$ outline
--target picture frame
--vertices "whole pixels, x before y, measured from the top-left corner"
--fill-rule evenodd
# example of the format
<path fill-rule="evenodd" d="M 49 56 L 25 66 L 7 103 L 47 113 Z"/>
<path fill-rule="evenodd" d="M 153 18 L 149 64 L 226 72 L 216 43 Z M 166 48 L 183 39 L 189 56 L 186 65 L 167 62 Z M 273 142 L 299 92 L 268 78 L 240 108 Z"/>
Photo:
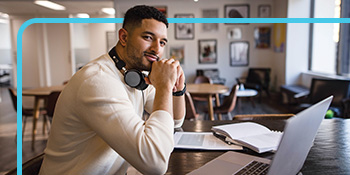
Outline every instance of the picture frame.
<path fill-rule="evenodd" d="M 194 39 L 194 23 L 176 23 L 175 26 L 175 39 L 182 40 L 190 40 Z M 192 14 L 175 14 L 175 18 L 194 18 L 194 15 Z"/>
<path fill-rule="evenodd" d="M 219 29 L 219 24 L 217 23 L 202 23 L 202 31 L 205 32 L 217 32 Z M 218 9 L 203 9 L 202 12 L 202 17 L 205 18 L 217 18 L 219 17 L 219 13 Z"/>
<path fill-rule="evenodd" d="M 259 5 L 258 8 L 258 17 L 261 18 L 270 18 L 271 16 L 271 6 L 269 5 Z"/>
<path fill-rule="evenodd" d="M 242 4 L 240 5 L 225 5 L 224 8 L 224 17 L 227 18 L 249 18 L 250 16 L 250 9 L 249 11 L 250 6 L 247 4 Z M 228 24 L 236 24 L 234 23 L 225 23 Z M 245 22 L 244 24 L 246 24 Z"/>
<path fill-rule="evenodd" d="M 167 6 L 152 6 L 161 12 L 167 17 L 168 17 L 167 14 Z"/>
<path fill-rule="evenodd" d="M 199 63 L 202 64 L 215 64 L 217 61 L 217 40 L 215 39 L 201 39 L 203 40 L 198 40 Z"/>
<path fill-rule="evenodd" d="M 172 58 L 175 60 L 177 60 L 181 63 L 179 64 L 184 64 L 184 60 L 185 46 L 183 45 L 172 45 L 174 46 L 169 46 L 169 59 Z"/>
<path fill-rule="evenodd" d="M 243 34 L 242 33 L 242 28 L 240 27 L 234 27 L 232 28 L 228 28 L 227 31 L 227 38 L 230 39 L 237 40 L 241 39 Z"/>
<path fill-rule="evenodd" d="M 254 30 L 254 36 L 255 44 L 255 48 L 263 49 L 270 48 L 271 46 L 271 27 L 256 27 Z"/>
<path fill-rule="evenodd" d="M 249 64 L 249 42 L 247 41 L 233 41 L 235 42 L 231 42 L 229 47 L 230 53 L 230 66 L 234 67 L 237 66 L 248 66 Z"/>

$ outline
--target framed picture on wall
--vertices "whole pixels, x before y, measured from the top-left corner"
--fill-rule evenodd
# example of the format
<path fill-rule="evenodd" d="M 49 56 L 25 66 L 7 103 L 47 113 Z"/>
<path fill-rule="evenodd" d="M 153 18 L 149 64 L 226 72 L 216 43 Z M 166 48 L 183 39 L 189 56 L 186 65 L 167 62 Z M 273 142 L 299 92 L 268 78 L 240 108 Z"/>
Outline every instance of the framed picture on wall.
<path fill-rule="evenodd" d="M 179 40 L 183 39 L 187 39 L 191 40 L 194 39 L 194 24 L 192 23 L 176 23 L 175 26 L 175 39 L 179 39 Z M 175 18 L 194 18 L 194 15 L 192 14 L 177 14 L 176 13 Z"/>
<path fill-rule="evenodd" d="M 212 64 L 217 62 L 217 40 L 213 39 L 208 39 L 204 40 L 200 40 L 198 41 L 199 51 L 199 63 L 202 64 Z"/>
<path fill-rule="evenodd" d="M 167 17 L 167 6 L 153 6 L 161 12 Z"/>
<path fill-rule="evenodd" d="M 169 46 L 169 51 L 170 55 L 169 58 L 174 58 L 172 59 L 177 60 L 181 63 L 179 64 L 183 64 L 184 62 L 184 49 L 185 49 L 184 45 L 180 45 L 178 46 Z"/>
<path fill-rule="evenodd" d="M 238 40 L 242 38 L 242 28 L 238 27 L 233 27 L 235 28 L 228 28 L 227 31 L 227 38 L 230 39 Z"/>
<path fill-rule="evenodd" d="M 217 23 L 202 23 L 202 31 L 205 32 L 217 32 L 219 27 L 219 24 Z M 219 14 L 218 16 L 218 9 L 203 9 L 202 12 L 202 17 L 205 18 L 218 18 Z"/>
<path fill-rule="evenodd" d="M 249 42 L 247 41 L 234 41 L 236 42 L 231 42 L 230 45 L 229 50 L 230 48 L 230 65 L 233 66 L 248 66 L 249 64 Z"/>
<path fill-rule="evenodd" d="M 271 28 L 269 27 L 256 27 L 254 30 L 254 36 L 255 44 L 255 48 L 270 48 L 271 39 Z"/>
<path fill-rule="evenodd" d="M 258 16 L 261 18 L 267 18 L 271 17 L 271 6 L 269 5 L 259 5 L 258 10 Z"/>
<path fill-rule="evenodd" d="M 249 5 L 247 4 L 244 4 L 240 5 L 225 5 L 224 10 L 224 17 L 227 18 L 249 18 Z M 234 24 L 232 23 L 226 23 L 229 24 Z"/>

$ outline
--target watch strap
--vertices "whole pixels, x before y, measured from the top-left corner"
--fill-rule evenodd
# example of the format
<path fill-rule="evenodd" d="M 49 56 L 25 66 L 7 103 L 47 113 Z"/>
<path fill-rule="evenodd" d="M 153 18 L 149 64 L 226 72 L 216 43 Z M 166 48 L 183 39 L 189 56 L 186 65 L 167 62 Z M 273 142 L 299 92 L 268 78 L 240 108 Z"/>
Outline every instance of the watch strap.
<path fill-rule="evenodd" d="M 173 92 L 173 96 L 181 96 L 185 94 L 186 90 L 186 84 L 185 82 L 183 90 L 179 91 Z"/>

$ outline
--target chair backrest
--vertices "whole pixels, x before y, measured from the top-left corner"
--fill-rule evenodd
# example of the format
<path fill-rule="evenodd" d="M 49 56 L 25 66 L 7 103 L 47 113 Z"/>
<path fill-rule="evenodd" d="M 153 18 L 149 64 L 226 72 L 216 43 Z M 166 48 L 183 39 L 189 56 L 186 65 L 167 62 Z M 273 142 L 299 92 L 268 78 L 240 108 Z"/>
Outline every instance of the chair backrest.
<path fill-rule="evenodd" d="M 198 118 L 199 114 L 196 111 L 192 98 L 189 92 L 185 92 L 185 96 L 186 108 L 186 114 L 185 119 L 191 120 L 189 119 L 194 119 Z"/>
<path fill-rule="evenodd" d="M 228 97 L 224 98 L 223 102 L 221 106 L 217 107 L 214 108 L 214 113 L 228 113 L 235 109 L 237 98 L 237 92 L 239 88 L 239 85 L 237 84 L 233 86 Z"/>
<path fill-rule="evenodd" d="M 239 85 L 237 84 L 233 86 L 230 92 L 230 94 L 228 98 L 224 99 L 223 104 L 224 105 L 226 105 L 227 103 L 228 108 L 228 112 L 232 111 L 235 107 L 237 99 L 237 92 L 239 88 Z"/>
<path fill-rule="evenodd" d="M 212 84 L 212 80 L 208 77 L 204 76 L 196 76 L 195 80 L 194 81 L 195 84 L 205 83 L 209 83 Z"/>
<path fill-rule="evenodd" d="M 246 82 L 249 83 L 254 83 L 262 85 L 264 88 L 268 88 L 270 81 L 270 75 L 271 69 L 269 68 L 249 68 L 248 75 Z"/>
<path fill-rule="evenodd" d="M 333 100 L 331 106 L 335 106 L 340 107 L 342 104 L 342 100 L 349 97 L 350 84 L 350 80 L 345 80 L 325 79 L 313 78 L 311 83 L 310 94 L 308 95 L 309 101 L 312 104 L 316 103 L 327 97 L 331 95 L 333 95 Z"/>
<path fill-rule="evenodd" d="M 60 91 L 53 91 L 55 92 L 51 92 L 47 99 L 46 107 L 47 115 L 51 117 L 53 117 L 54 112 L 56 104 L 57 101 L 60 94 Z"/>
<path fill-rule="evenodd" d="M 22 175 L 38 175 L 41 167 L 44 155 L 44 153 L 41 153 L 41 154 L 29 160 L 24 163 L 23 162 L 22 169 Z M 7 175 L 17 175 L 17 168 L 15 168 L 4 174 Z"/>
<path fill-rule="evenodd" d="M 9 92 L 12 102 L 13 106 L 15 110 L 16 112 L 17 110 L 17 97 L 14 92 L 14 89 L 10 88 L 8 88 Z"/>

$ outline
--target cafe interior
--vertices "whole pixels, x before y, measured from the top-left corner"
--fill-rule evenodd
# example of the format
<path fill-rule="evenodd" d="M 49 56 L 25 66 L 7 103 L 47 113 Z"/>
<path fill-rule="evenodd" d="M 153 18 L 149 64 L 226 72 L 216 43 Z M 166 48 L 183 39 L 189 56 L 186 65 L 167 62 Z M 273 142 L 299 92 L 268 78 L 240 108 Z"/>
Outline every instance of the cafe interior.
<path fill-rule="evenodd" d="M 90 61 L 108 52 L 118 41 L 117 31 L 121 26 L 121 22 L 110 22 L 95 20 L 79 22 L 70 19 L 99 19 L 122 18 L 128 8 L 142 4 L 156 7 L 169 18 L 187 18 L 180 22 L 170 22 L 168 30 L 168 42 L 163 57 L 179 60 L 186 76 L 187 91 L 185 95 L 186 99 L 186 116 L 182 131 L 208 132 L 215 125 L 250 121 L 260 123 L 274 130 L 283 131 L 286 121 L 294 117 L 294 115 L 333 94 L 333 100 L 318 130 L 315 140 L 300 172 L 304 174 L 350 174 L 350 155 L 348 151 L 350 147 L 350 77 L 350 25 L 345 19 L 350 17 L 350 2 L 343 0 L 330 0 L 326 1 L 308 0 L 167 0 L 54 0 L 50 1 L 28 0 L 0 0 L 0 141 L 1 145 L 0 158 L 0 174 L 16 174 L 18 146 L 17 123 L 22 123 L 22 174 L 37 174 L 41 164 L 49 133 L 55 105 L 60 92 L 72 76 Z M 210 151 L 174 149 L 170 159 L 167 174 L 187 174 L 226 152 L 221 150 Z M 22 117 L 17 114 L 17 86 L 22 87 Z M 189 18 L 219 18 L 217 23 L 185 22 Z M 259 154 L 248 149 L 242 153 L 273 159 L 274 152 Z M 225 19 L 254 18 L 253 21 L 239 23 Z M 46 7 L 41 4 L 53 2 L 57 7 Z M 131 169 L 130 174 L 139 172 Z M 65 19 L 59 23 L 57 19 Z"/>

